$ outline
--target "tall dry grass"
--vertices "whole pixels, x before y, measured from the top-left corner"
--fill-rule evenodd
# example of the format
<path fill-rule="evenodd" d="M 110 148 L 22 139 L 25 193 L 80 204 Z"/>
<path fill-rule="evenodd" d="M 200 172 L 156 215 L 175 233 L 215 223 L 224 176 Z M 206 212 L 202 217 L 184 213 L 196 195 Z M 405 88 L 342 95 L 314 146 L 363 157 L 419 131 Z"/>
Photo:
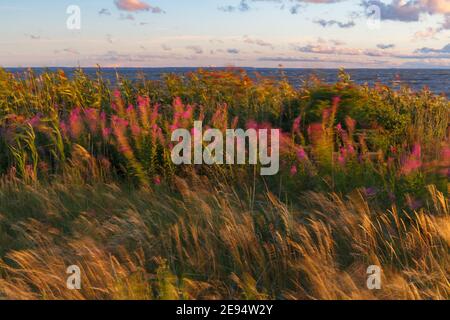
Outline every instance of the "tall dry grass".
<path fill-rule="evenodd" d="M 430 201 L 424 208 L 410 214 L 395 207 L 384 211 L 370 205 L 362 192 L 356 191 L 344 197 L 333 194 L 311 192 L 299 195 L 296 204 L 284 202 L 268 190 L 258 192 L 254 198 L 237 193 L 234 188 L 190 172 L 185 179 L 175 178 L 173 190 L 154 190 L 146 188 L 129 191 L 113 183 L 78 184 L 77 179 L 58 181 L 47 187 L 26 185 L 19 181 L 4 181 L 0 189 L 0 204 L 2 235 L 0 242 L 2 250 L 0 297 L 10 299 L 448 299 L 450 295 L 449 276 L 450 216 L 448 199 L 433 186 L 429 186 Z M 366 286 L 366 268 L 371 265 L 378 265 L 383 269 L 382 290 L 369 291 Z M 77 264 L 82 270 L 82 290 L 68 290 L 66 286 L 66 267 Z"/>

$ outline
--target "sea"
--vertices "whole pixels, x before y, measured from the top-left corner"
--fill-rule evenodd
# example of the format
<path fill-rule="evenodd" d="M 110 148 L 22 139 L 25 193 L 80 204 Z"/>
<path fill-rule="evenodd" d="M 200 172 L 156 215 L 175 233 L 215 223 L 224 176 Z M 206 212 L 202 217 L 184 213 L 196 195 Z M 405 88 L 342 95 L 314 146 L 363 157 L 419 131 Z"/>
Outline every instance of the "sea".
<path fill-rule="evenodd" d="M 380 83 L 395 87 L 406 85 L 415 90 L 419 90 L 426 88 L 437 94 L 443 94 L 450 98 L 450 69 L 345 69 L 353 81 L 359 84 L 367 84 L 371 86 L 377 83 Z M 257 74 L 275 79 L 286 77 L 291 84 L 295 86 L 299 86 L 313 74 L 323 81 L 327 83 L 333 83 L 338 79 L 339 69 L 291 69 L 269 68 L 238 68 L 244 70 L 252 77 L 256 79 Z M 169 68 L 101 68 L 103 78 L 109 80 L 113 86 L 117 80 L 117 74 L 133 81 L 142 80 L 142 77 L 149 80 L 157 80 L 162 78 L 166 74 L 170 74 L 185 75 L 198 69 L 199 68 L 177 67 Z M 74 75 L 76 68 L 54 68 L 31 68 L 38 74 L 48 70 L 55 71 L 53 70 L 62 69 L 69 77 Z M 81 68 L 88 76 L 95 77 L 98 70 L 97 68 Z M 4 68 L 8 71 L 21 74 L 27 70 L 27 68 Z M 213 70 L 222 70 L 225 68 L 202 68 Z"/>

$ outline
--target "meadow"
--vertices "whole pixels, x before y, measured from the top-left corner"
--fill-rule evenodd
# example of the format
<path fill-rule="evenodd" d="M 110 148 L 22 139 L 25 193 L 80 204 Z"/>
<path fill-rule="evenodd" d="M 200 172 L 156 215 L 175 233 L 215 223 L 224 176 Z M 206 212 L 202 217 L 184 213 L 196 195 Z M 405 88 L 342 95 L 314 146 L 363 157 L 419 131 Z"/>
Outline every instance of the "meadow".
<path fill-rule="evenodd" d="M 100 69 L 96 78 L 89 78 L 80 70 L 71 79 L 61 71 L 36 75 L 31 71 L 18 75 L 0 69 L 0 299 L 450 299 L 450 228 L 449 191 L 450 162 L 449 99 L 425 89 L 418 91 L 379 84 L 373 87 L 355 84 L 343 70 L 335 84 L 326 84 L 313 76 L 296 89 L 287 80 L 248 76 L 244 71 L 234 69 L 219 71 L 198 70 L 185 76 L 167 75 L 159 81 L 141 79 L 133 82 L 118 75 L 115 85 L 104 80 Z M 229 128 L 281 128 L 280 171 L 276 176 L 260 176 L 258 165 L 176 166 L 171 160 L 170 133 L 177 128 L 191 129 L 196 120 L 223 131 Z M 366 269 L 372 264 L 383 269 L 381 290 L 368 290 Z M 82 290 L 68 290 L 66 268 L 72 265 L 78 265 L 82 272 Z"/>

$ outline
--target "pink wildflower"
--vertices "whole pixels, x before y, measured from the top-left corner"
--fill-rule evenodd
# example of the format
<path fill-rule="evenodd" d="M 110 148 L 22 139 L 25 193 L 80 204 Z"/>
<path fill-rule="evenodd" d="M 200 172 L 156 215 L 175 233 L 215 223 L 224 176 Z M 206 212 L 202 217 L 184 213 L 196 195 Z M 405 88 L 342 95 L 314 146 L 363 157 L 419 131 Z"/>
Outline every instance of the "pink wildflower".
<path fill-rule="evenodd" d="M 106 140 L 110 137 L 112 130 L 110 128 L 106 128 L 106 127 L 102 129 L 102 137 Z"/>
<path fill-rule="evenodd" d="M 80 136 L 83 130 L 83 125 L 81 120 L 80 113 L 81 112 L 79 107 L 78 107 L 74 109 L 73 109 L 69 117 L 69 127 L 71 136 L 76 139 Z"/>
<path fill-rule="evenodd" d="M 304 147 L 299 147 L 298 151 L 297 152 L 297 158 L 301 161 L 305 160 L 307 159 L 307 155 L 304 149 L 302 148 Z"/>
<path fill-rule="evenodd" d="M 290 172 L 291 176 L 295 176 L 298 172 L 297 166 L 293 165 L 290 170 Z"/>
<path fill-rule="evenodd" d="M 292 131 L 293 129 L 293 132 L 299 132 L 301 120 L 301 117 L 300 116 L 298 117 L 294 120 Z"/>
<path fill-rule="evenodd" d="M 116 90 L 113 91 L 113 96 L 118 99 L 122 96 L 121 95 L 120 91 L 116 89 Z"/>

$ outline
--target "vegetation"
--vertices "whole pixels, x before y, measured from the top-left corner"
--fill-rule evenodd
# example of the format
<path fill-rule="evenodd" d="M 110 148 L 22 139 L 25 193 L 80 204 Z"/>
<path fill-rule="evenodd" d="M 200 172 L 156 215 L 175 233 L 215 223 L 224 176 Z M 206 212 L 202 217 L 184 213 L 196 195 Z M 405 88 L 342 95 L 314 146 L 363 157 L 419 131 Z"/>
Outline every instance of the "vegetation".
<path fill-rule="evenodd" d="M 312 77 L 297 89 L 282 79 L 252 78 L 243 71 L 230 69 L 225 71 L 200 70 L 185 76 L 168 75 L 160 81 L 141 80 L 133 83 L 119 76 L 115 85 L 104 80 L 100 71 L 95 79 L 90 79 L 80 70 L 70 79 L 61 71 L 36 75 L 31 71 L 18 76 L 0 69 L 0 298 L 9 299 L 385 299 L 450 299 L 450 214 L 448 197 L 450 188 L 449 100 L 425 90 L 416 93 L 405 87 L 395 90 L 382 84 L 372 87 L 356 85 L 343 71 L 335 84 L 325 84 Z M 175 166 L 171 160 L 170 134 L 174 128 L 191 129 L 195 119 L 215 128 L 282 128 L 281 171 L 274 177 L 260 177 L 253 166 Z M 368 291 L 366 270 L 372 264 L 383 269 L 382 290 Z M 77 264 L 82 270 L 82 290 L 68 290 L 66 268 Z"/>

